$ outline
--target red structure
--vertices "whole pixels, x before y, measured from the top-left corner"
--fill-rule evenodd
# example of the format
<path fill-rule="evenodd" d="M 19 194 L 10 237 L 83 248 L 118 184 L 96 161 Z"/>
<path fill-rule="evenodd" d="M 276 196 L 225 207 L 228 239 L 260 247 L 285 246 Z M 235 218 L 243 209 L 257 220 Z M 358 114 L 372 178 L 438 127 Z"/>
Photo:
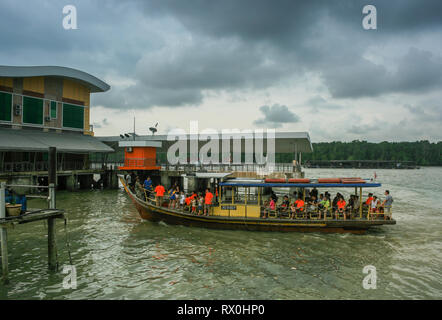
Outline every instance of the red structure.
<path fill-rule="evenodd" d="M 120 167 L 119 166 L 119 170 L 159 170 L 161 167 L 157 165 L 156 160 L 156 149 L 161 147 L 161 142 L 153 141 L 120 141 L 119 144 L 120 147 L 125 147 L 125 159 L 124 166 Z"/>

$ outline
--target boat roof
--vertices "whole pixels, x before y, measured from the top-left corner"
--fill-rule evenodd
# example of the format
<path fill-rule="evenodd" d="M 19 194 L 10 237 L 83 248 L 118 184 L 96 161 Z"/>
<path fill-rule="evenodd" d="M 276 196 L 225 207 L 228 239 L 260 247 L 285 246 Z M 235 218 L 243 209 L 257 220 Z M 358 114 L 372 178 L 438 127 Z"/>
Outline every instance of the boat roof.
<path fill-rule="evenodd" d="M 321 188 L 335 188 L 356 187 L 362 187 L 366 188 L 375 187 L 380 187 L 382 183 L 268 183 L 260 182 L 255 183 L 233 182 L 222 182 L 218 184 L 221 186 L 250 187 L 287 187 L 314 188 L 312 187 Z"/>

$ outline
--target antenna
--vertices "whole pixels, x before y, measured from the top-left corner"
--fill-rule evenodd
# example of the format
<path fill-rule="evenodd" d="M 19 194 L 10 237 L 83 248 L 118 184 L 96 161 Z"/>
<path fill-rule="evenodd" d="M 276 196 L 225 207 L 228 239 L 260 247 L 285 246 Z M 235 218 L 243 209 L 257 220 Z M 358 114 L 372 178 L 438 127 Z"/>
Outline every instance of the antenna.
<path fill-rule="evenodd" d="M 153 136 L 157 131 L 158 121 L 155 125 L 155 126 L 149 128 L 149 129 L 152 133 Z"/>

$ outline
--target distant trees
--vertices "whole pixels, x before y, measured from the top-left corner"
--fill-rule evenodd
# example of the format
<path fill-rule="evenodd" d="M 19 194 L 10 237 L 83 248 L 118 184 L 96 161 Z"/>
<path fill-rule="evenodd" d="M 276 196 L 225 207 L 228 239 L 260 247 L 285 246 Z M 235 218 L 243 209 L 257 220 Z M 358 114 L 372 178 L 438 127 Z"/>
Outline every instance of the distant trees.
<path fill-rule="evenodd" d="M 311 160 L 385 160 L 408 161 L 414 161 L 417 165 L 426 166 L 442 166 L 442 141 L 435 143 L 431 143 L 427 140 L 412 142 L 390 142 L 372 143 L 365 141 L 356 140 L 351 142 L 333 142 L 313 143 L 313 153 L 309 154 L 302 154 L 302 161 Z M 291 162 L 294 158 L 294 154 L 276 154 L 276 162 Z"/>

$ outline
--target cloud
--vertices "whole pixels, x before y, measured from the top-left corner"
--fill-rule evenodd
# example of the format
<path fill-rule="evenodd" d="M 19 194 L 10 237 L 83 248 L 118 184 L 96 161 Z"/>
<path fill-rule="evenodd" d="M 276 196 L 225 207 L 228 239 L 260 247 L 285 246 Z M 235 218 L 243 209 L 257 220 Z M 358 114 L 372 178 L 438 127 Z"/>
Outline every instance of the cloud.
<path fill-rule="evenodd" d="M 94 129 L 95 128 L 103 128 L 109 125 L 109 120 L 108 122 L 107 118 L 104 118 L 102 121 L 98 122 L 93 122 Z"/>
<path fill-rule="evenodd" d="M 287 123 L 295 123 L 300 121 L 299 117 L 288 109 L 288 107 L 284 105 L 274 104 L 273 106 L 269 106 L 265 105 L 260 107 L 260 111 L 264 114 L 264 117 L 256 120 L 254 122 L 255 125 L 266 125 L 271 127 L 278 128 Z"/>

